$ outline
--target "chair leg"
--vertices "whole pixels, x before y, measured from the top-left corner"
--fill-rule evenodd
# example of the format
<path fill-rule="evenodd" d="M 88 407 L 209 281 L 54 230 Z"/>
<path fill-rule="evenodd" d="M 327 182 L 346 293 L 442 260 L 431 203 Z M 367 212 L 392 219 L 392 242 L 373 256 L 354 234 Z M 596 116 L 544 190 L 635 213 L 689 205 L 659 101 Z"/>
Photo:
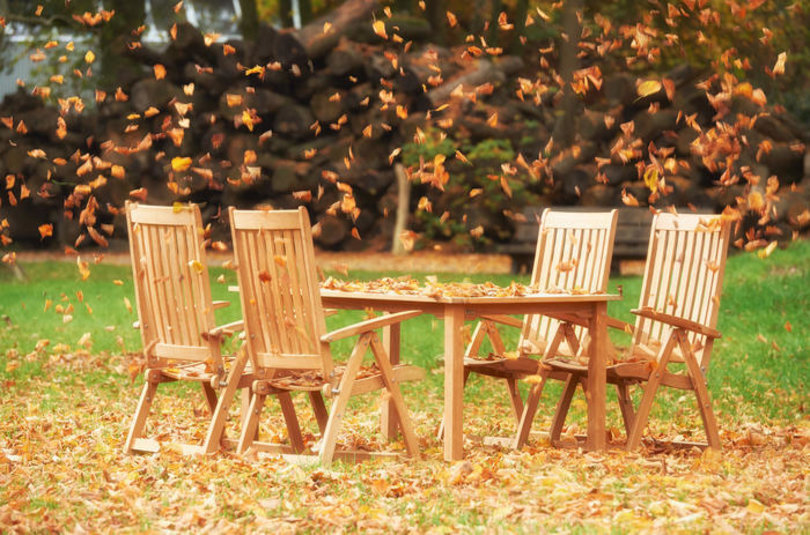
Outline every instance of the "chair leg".
<path fill-rule="evenodd" d="M 219 449 L 222 436 L 230 407 L 238 389 L 239 381 L 243 373 L 247 363 L 248 357 L 247 351 L 243 349 L 235 360 L 227 378 L 227 384 L 220 394 L 212 418 L 202 449 L 205 454 L 211 454 L 215 452 Z"/>
<path fill-rule="evenodd" d="M 289 439 L 295 453 L 301 453 L 304 449 L 304 444 L 298 419 L 296 415 L 290 392 L 279 392 L 278 397 L 288 432 Z"/>
<path fill-rule="evenodd" d="M 616 383 L 618 401 L 623 419 L 626 434 L 629 436 L 633 423 L 635 417 L 633 404 L 629 394 L 627 383 L 623 382 Z"/>
<path fill-rule="evenodd" d="M 348 401 L 351 395 L 355 378 L 369 345 L 369 335 L 362 335 L 355 346 L 347 362 L 345 370 L 339 384 L 339 392 L 332 404 L 329 417 L 323 437 L 320 452 L 320 459 L 322 464 L 327 467 L 331 465 L 335 453 L 337 436 Z"/>
<path fill-rule="evenodd" d="M 716 419 L 712 407 L 711 399 L 706 384 L 704 375 L 694 355 L 688 342 L 686 335 L 681 335 L 679 340 L 682 352 L 692 383 L 706 434 L 708 446 L 714 449 L 721 449 L 721 444 Z"/>
<path fill-rule="evenodd" d="M 217 396 L 215 391 L 211 384 L 207 382 L 200 383 L 201 384 L 206 402 L 209 409 L 209 414 L 213 414 L 216 408 L 217 404 Z"/>
<path fill-rule="evenodd" d="M 251 400 L 251 393 L 250 388 L 243 388 L 241 394 L 240 426 L 240 429 L 244 424 L 246 419 L 249 413 L 249 408 Z"/>
<path fill-rule="evenodd" d="M 646 425 L 655 395 L 676 343 L 679 336 L 679 331 L 674 329 L 668 338 L 666 343 L 661 347 L 655 362 L 655 368 L 650 375 L 644 390 L 642 398 L 637 412 L 635 416 L 632 428 L 627 440 L 626 450 L 631 451 L 638 448 L 640 444 L 642 431 Z"/>
<path fill-rule="evenodd" d="M 386 389 L 389 393 L 394 406 L 396 410 L 400 428 L 408 454 L 413 457 L 418 455 L 418 442 L 413 427 L 411 419 L 403 398 L 399 384 L 393 381 L 393 370 L 391 364 L 383 346 L 376 334 L 372 333 L 370 339 L 372 353 L 381 371 L 382 379 Z"/>
<path fill-rule="evenodd" d="M 323 435 L 327 424 L 329 415 L 328 414 L 323 397 L 320 391 L 310 391 L 309 396 L 310 400 L 320 433 Z"/>
<path fill-rule="evenodd" d="M 549 433 L 550 441 L 553 444 L 559 441 L 562 430 L 577 386 L 580 382 L 580 378 L 570 374 L 566 380 L 563 393 L 559 401 L 554 415 L 552 421 Z"/>
<path fill-rule="evenodd" d="M 144 385 L 135 414 L 132 421 L 125 444 L 125 453 L 131 453 L 134 451 L 133 447 L 136 439 L 141 438 L 144 427 L 158 386 L 158 382 L 151 382 L 147 381 Z"/>
<path fill-rule="evenodd" d="M 237 453 L 244 454 L 253 443 L 258 433 L 258 427 L 260 415 L 264 405 L 266 394 L 254 393 L 251 397 L 251 401 L 249 407 L 241 432 L 237 448 Z"/>
<path fill-rule="evenodd" d="M 510 402 L 517 422 L 520 422 L 523 412 L 523 401 L 520 394 L 515 376 L 505 379 L 508 389 Z"/>
<path fill-rule="evenodd" d="M 513 448 L 518 449 L 522 448 L 525 444 L 529 436 L 534 417 L 535 416 L 545 383 L 548 377 L 546 373 L 540 373 L 541 379 L 539 383 L 534 384 L 530 390 L 519 421 L 515 438 L 513 442 Z"/>

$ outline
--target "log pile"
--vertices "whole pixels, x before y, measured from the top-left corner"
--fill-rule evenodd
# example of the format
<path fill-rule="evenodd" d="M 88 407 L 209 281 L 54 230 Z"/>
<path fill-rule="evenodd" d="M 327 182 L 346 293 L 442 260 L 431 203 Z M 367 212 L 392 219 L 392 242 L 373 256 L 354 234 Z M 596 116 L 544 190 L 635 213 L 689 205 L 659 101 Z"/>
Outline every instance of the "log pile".
<path fill-rule="evenodd" d="M 510 239 L 514 216 L 527 204 L 613 206 L 635 202 L 720 209 L 742 196 L 742 185 L 730 177 L 761 177 L 753 191 L 772 206 L 772 233 L 786 235 L 810 227 L 808 131 L 782 110 L 765 107 L 756 94 L 741 92 L 720 100 L 700 82 L 706 76 L 685 66 L 665 75 L 672 84 L 640 97 L 636 78 L 624 73 L 609 74 L 581 98 L 574 145 L 560 151 L 550 144 L 560 94 L 531 84 L 542 79 L 533 57 L 470 57 L 465 48 L 449 49 L 431 44 L 428 21 L 396 15 L 385 24 L 411 45 L 393 55 L 390 40 L 383 40 L 370 24 L 373 0 L 350 0 L 327 20 L 316 21 L 296 33 L 262 26 L 254 43 L 214 43 L 190 24 L 177 24 L 175 37 L 163 52 L 139 46 L 127 52 L 144 67 L 139 76 L 104 94 L 97 92 L 97 108 L 80 110 L 75 101 L 52 104 L 23 91 L 6 98 L 0 106 L 0 176 L 5 177 L 0 212 L 5 240 L 82 245 L 123 236 L 119 209 L 127 197 L 165 204 L 178 200 L 202 203 L 205 218 L 213 224 L 213 240 L 228 240 L 223 215 L 225 206 L 290 208 L 306 203 L 317 226 L 316 239 L 323 248 L 388 247 L 392 238 L 397 185 L 392 163 L 403 158 L 402 146 L 427 145 L 438 130 L 447 134 L 443 161 L 415 150 L 407 164 L 414 183 L 411 228 L 437 240 L 471 232 L 475 245 Z M 709 152 L 706 131 L 724 124 L 735 125 L 742 155 L 731 172 L 715 165 L 726 147 Z M 659 162 L 674 161 L 654 184 L 659 194 L 650 199 L 649 155 Z M 41 229 L 54 223 L 53 238 Z M 767 178 L 777 176 L 778 188 Z"/>

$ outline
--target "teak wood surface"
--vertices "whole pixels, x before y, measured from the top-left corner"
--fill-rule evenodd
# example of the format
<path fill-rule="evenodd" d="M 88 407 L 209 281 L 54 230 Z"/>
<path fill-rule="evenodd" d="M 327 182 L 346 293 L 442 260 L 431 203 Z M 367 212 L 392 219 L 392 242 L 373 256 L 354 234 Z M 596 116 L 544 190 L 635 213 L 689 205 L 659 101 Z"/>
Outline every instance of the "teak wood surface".
<path fill-rule="evenodd" d="M 546 209 L 540 217 L 536 235 L 536 247 L 530 284 L 532 288 L 603 293 L 607 288 L 617 222 L 618 210 L 595 212 L 574 212 Z M 486 316 L 477 324 L 465 354 L 465 382 L 472 372 L 490 376 L 505 382 L 515 418 L 519 425 L 523 412 L 523 401 L 518 388 L 518 379 L 538 373 L 539 359 L 547 349 L 560 325 L 560 319 L 533 314 L 519 320 L 510 316 Z M 556 352 L 572 356 L 587 347 L 588 329 L 582 324 L 569 330 Z M 498 328 L 498 324 L 516 327 L 522 330 L 513 356 L 508 356 Z M 481 345 L 487 337 L 491 343 L 494 352 L 484 358 L 480 354 Z"/>
<path fill-rule="evenodd" d="M 338 434 L 350 396 L 385 389 L 393 407 L 392 419 L 402 433 L 408 455 L 418 455 L 418 444 L 399 386 L 401 381 L 422 379 L 424 369 L 392 363 L 387 351 L 396 354 L 398 347 L 390 336 L 383 344 L 375 332 L 421 314 L 420 310 L 401 310 L 397 313 L 367 320 L 330 332 L 326 332 L 325 315 L 317 277 L 309 216 L 303 207 L 296 210 L 261 211 L 237 210 L 230 208 L 230 216 L 245 331 L 245 347 L 252 363 L 255 380 L 251 389 L 251 405 L 243 426 L 238 448 L 241 453 L 248 448 L 279 452 L 278 445 L 256 440 L 260 414 L 267 394 L 274 393 L 279 396 L 291 444 L 287 449 L 295 453 L 303 453 L 304 442 L 289 394 L 296 391 L 308 392 L 321 433 L 319 452 L 321 462 L 328 466 L 335 457 L 361 458 L 371 453 L 340 450 L 337 446 Z M 333 360 L 329 343 L 355 335 L 358 339 L 345 366 L 339 367 Z M 361 368 L 363 358 L 370 350 L 378 368 Z M 327 415 L 323 395 L 333 399 Z"/>
<path fill-rule="evenodd" d="M 183 450 L 190 453 L 212 453 L 220 449 L 228 410 L 237 389 L 245 384 L 243 374 L 248 357 L 239 355 L 227 374 L 220 350 L 221 337 L 239 328 L 238 323 L 216 327 L 213 310 L 219 305 L 212 301 L 203 240 L 203 227 L 199 209 L 196 205 L 181 205 L 177 207 L 153 206 L 127 202 L 126 213 L 137 310 L 146 366 L 144 387 L 125 444 L 126 452 L 153 452 L 159 450 L 159 442 L 143 436 L 148 415 L 160 384 L 178 380 L 194 381 L 200 384 L 212 416 L 202 445 L 184 444 Z"/>
<path fill-rule="evenodd" d="M 606 380 L 617 387 L 620 407 L 628 436 L 626 449 L 637 449 L 659 386 L 690 390 L 695 394 L 709 447 L 720 449 L 721 445 L 717 425 L 705 383 L 714 341 L 720 334 L 716 329 L 731 223 L 719 215 L 658 213 L 653 219 L 647 259 L 638 309 L 632 311 L 636 316 L 632 344 L 622 359 L 607 368 Z M 563 394 L 552 422 L 551 442 L 557 442 L 577 384 L 583 384 L 588 390 L 593 383 L 591 367 L 549 356 L 545 361 L 544 380 L 532 387 L 515 443 L 519 448 L 526 440 L 545 378 L 555 378 L 554 372 L 562 372 L 567 379 Z M 643 396 L 636 411 L 627 388 L 637 384 L 643 388 Z M 674 363 L 685 363 L 685 369 L 673 369 L 668 366 Z"/>

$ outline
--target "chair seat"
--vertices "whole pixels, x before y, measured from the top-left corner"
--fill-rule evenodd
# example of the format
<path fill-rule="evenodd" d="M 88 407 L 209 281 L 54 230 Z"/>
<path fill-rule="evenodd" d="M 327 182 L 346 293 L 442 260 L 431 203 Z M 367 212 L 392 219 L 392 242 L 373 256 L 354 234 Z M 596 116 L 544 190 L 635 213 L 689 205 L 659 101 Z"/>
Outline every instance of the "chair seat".
<path fill-rule="evenodd" d="M 197 362 L 193 363 L 188 363 L 177 365 L 170 365 L 166 367 L 155 369 L 162 376 L 172 380 L 182 380 L 204 382 L 210 382 L 213 377 L 217 376 L 217 374 L 207 369 L 208 365 L 203 362 Z M 243 374 L 247 376 L 252 374 L 251 366 L 248 362 L 246 366 Z M 234 361 L 234 357 L 222 357 L 224 363 L 230 363 Z"/>
<path fill-rule="evenodd" d="M 280 390 L 295 391 L 321 391 L 325 385 L 332 383 L 325 379 L 320 370 L 311 370 L 309 371 L 296 371 L 270 380 L 266 383 L 273 388 Z M 407 365 L 397 365 L 393 367 L 394 378 L 398 381 L 409 381 L 422 379 L 425 375 L 424 369 L 417 366 Z M 381 381 L 382 372 L 375 364 L 361 367 L 356 376 L 356 382 L 361 386 L 366 379 L 375 382 Z M 345 366 L 339 366 L 334 369 L 336 383 L 341 378 L 345 370 Z"/>
<path fill-rule="evenodd" d="M 216 374 L 206 369 L 207 367 L 206 363 L 199 363 L 186 364 L 171 366 L 157 369 L 161 375 L 173 380 L 181 380 L 205 382 L 209 382 Z"/>
<path fill-rule="evenodd" d="M 622 383 L 635 383 L 648 380 L 655 367 L 654 360 L 637 360 L 617 362 L 606 367 L 606 381 L 611 384 Z M 546 366 L 553 372 L 561 372 L 582 377 L 588 374 L 587 362 L 572 361 L 558 358 L 544 360 L 542 364 Z M 692 381 L 688 375 L 672 373 L 668 371 L 663 371 L 661 383 L 675 388 L 686 389 L 692 389 Z"/>
<path fill-rule="evenodd" d="M 528 375 L 537 374 L 538 370 L 539 360 L 525 356 L 521 356 L 517 358 L 507 358 L 491 353 L 486 357 L 465 357 L 464 362 L 465 368 L 470 368 L 480 373 L 499 376 Z"/>

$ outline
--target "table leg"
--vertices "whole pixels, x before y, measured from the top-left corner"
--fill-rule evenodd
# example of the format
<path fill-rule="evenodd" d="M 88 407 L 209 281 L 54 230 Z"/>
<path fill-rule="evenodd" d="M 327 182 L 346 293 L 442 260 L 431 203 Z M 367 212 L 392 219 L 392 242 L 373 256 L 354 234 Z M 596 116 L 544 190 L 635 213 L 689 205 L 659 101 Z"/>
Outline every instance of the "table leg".
<path fill-rule="evenodd" d="M 446 305 L 444 310 L 445 346 L 444 362 L 445 366 L 444 389 L 444 459 L 450 461 L 463 459 L 463 403 L 464 373 L 463 356 L 464 350 L 462 333 L 465 315 L 463 306 Z"/>
<path fill-rule="evenodd" d="M 393 366 L 400 362 L 400 324 L 395 324 L 383 328 L 383 345 Z M 391 440 L 396 439 L 399 422 L 397 414 L 392 400 L 383 403 L 381 409 L 381 432 L 386 439 Z"/>
<path fill-rule="evenodd" d="M 606 354 L 605 350 L 607 341 L 607 305 L 604 301 L 594 304 L 593 314 L 591 318 L 589 327 L 591 339 L 588 374 L 587 379 L 588 417 L 587 450 L 605 450 L 606 443 L 605 439 L 606 423 Z"/>

